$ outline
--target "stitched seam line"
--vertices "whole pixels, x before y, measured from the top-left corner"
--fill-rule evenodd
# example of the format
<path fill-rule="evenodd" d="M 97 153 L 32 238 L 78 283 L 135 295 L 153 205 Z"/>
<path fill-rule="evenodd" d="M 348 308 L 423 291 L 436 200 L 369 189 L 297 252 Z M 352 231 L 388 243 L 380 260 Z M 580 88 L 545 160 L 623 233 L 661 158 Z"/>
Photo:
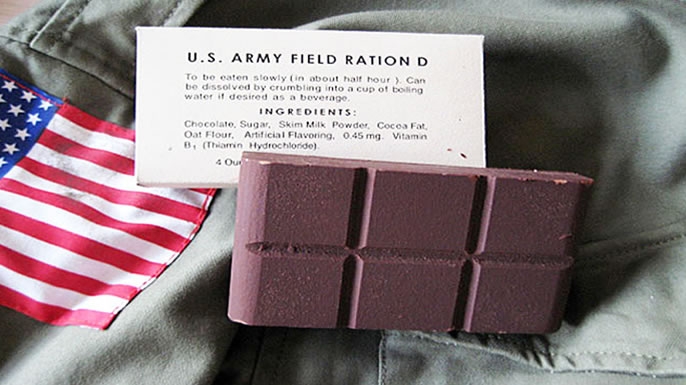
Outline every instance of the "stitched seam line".
<path fill-rule="evenodd" d="M 161 24 L 162 25 L 167 25 L 170 19 L 171 19 L 181 6 L 184 0 L 177 0 L 173 7 L 167 14 L 164 18 Z"/>
<path fill-rule="evenodd" d="M 676 357 L 662 357 L 653 355 L 649 355 L 626 352 L 600 351 L 590 351 L 578 352 L 566 353 L 552 352 L 546 353 L 535 350 L 532 351 L 541 354 L 548 354 L 552 356 L 574 356 L 576 357 L 586 355 L 611 355 L 626 356 L 649 359 L 654 360 L 667 361 L 676 360 Z"/>
<path fill-rule="evenodd" d="M 130 74 L 136 66 L 130 66 L 128 72 L 127 70 L 112 66 L 105 60 L 84 49 L 72 44 L 68 44 L 60 39 L 57 39 L 52 46 L 53 48 L 59 42 L 70 49 L 77 51 L 80 55 L 87 56 L 91 60 L 95 62 L 100 66 L 105 68 L 109 68 L 116 77 L 130 83 L 132 83 L 134 79 Z M 64 60 L 51 55 L 49 56 L 66 63 Z M 59 38 L 59 34 L 44 34 L 47 35 L 51 35 Z M 127 98 L 133 99 L 133 96 L 126 93 Z M 84 71 L 94 76 L 94 74 L 88 71 Z M 72 67 L 82 69 L 73 65 L 72 65 Z M 41 49 L 36 51 L 41 52 Z M 98 75 L 97 77 L 102 80 Z M 32 45 L 31 48 L 35 48 Z"/>
<path fill-rule="evenodd" d="M 28 29 L 17 27 L 13 30 L 34 33 L 38 34 L 29 42 L 29 46 L 33 48 L 35 44 L 38 37 L 48 37 L 55 41 L 54 45 L 58 42 L 62 42 L 61 39 L 64 34 L 60 33 L 44 31 L 37 31 L 32 29 Z M 93 59 L 95 59 L 99 64 L 104 65 L 108 63 L 96 56 L 90 52 L 84 49 L 74 45 L 70 45 L 69 48 L 80 52 L 87 55 Z M 129 77 L 124 70 L 117 70 L 118 74 L 130 79 L 130 75 Z M 132 70 L 137 67 L 133 64 L 127 67 L 128 70 Z M 4 36 L 9 39 L 16 40 L 12 37 Z"/>
<path fill-rule="evenodd" d="M 581 258 L 577 257 L 577 263 L 582 265 L 586 262 L 591 262 L 606 258 L 613 258 L 627 255 L 647 250 L 661 247 L 669 244 L 673 242 L 680 241 L 686 238 L 686 233 L 681 233 L 662 239 L 642 244 L 640 243 L 629 247 L 598 255 L 585 255 Z"/>
<path fill-rule="evenodd" d="M 386 345 L 387 334 L 385 330 L 382 333 L 381 345 L 380 358 L 380 372 L 379 385 L 386 385 L 387 371 L 387 350 Z"/>
<path fill-rule="evenodd" d="M 31 37 L 28 44 L 29 46 L 33 46 L 41 35 L 53 22 L 57 17 L 57 15 L 61 14 L 66 6 L 68 2 L 65 2 L 60 5 L 58 9 L 54 11 L 48 19 L 40 28 L 35 30 L 31 29 L 27 29 L 20 27 L 16 28 L 16 30 L 27 32 L 31 33 Z"/>
<path fill-rule="evenodd" d="M 517 345 L 522 348 L 529 350 L 529 351 L 543 355 L 552 356 L 572 356 L 595 355 L 619 355 L 636 357 L 666 361 L 678 359 L 675 357 L 665 357 L 627 352 L 597 351 L 569 352 L 568 353 L 562 352 L 543 351 L 530 346 L 526 342 L 519 340 L 504 340 L 501 336 L 488 337 L 492 340 L 494 339 L 506 344 Z"/>
<path fill-rule="evenodd" d="M 520 346 L 531 352 L 550 357 L 556 356 L 561 357 L 571 356 L 578 357 L 586 355 L 608 355 L 627 356 L 654 360 L 667 361 L 675 360 L 678 358 L 673 356 L 669 357 L 665 357 L 628 352 L 598 351 L 568 352 L 546 352 L 529 346 L 519 341 L 506 341 L 503 343 L 507 343 Z M 462 346 L 466 343 L 461 343 L 454 341 L 446 341 L 433 338 L 424 335 L 410 334 L 410 337 L 422 340 L 441 344 L 449 346 Z M 407 336 L 407 334 L 402 334 L 403 336 Z"/>

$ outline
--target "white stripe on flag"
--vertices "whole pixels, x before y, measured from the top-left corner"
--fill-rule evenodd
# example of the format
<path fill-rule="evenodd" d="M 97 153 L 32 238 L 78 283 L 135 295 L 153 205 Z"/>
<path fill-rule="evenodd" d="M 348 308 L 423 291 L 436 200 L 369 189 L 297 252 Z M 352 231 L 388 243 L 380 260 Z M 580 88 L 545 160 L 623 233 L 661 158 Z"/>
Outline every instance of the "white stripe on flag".
<path fill-rule="evenodd" d="M 60 209 L 54 206 L 35 201 L 20 195 L 10 193 L 0 190 L 0 200 L 13 201 L 12 211 L 30 217 L 35 220 L 62 228 L 69 228 L 69 232 L 74 232 L 93 240 L 140 257 L 154 263 L 166 263 L 173 252 L 169 250 L 126 233 L 119 230 L 95 224 L 81 217 Z"/>
<path fill-rule="evenodd" d="M 104 133 L 86 129 L 58 114 L 57 113 L 46 129 L 71 139 L 85 148 L 90 148 L 114 153 L 128 158 L 133 159 L 134 147 L 133 142 Z M 201 193 L 190 190 L 185 190 L 162 188 L 148 188 L 142 187 L 132 184 L 130 189 L 134 191 L 140 191 L 157 195 L 171 199 L 198 207 L 202 207 L 206 199 L 206 194 Z M 77 134 L 70 133 L 77 132 Z"/>
<path fill-rule="evenodd" d="M 124 285 L 138 287 L 145 284 L 150 278 L 149 276 L 125 271 L 109 264 L 105 263 L 82 256 L 38 239 L 33 238 L 25 234 L 0 225 L 0 230 L 3 235 L 3 241 L 10 249 L 39 261 L 66 271 L 85 276 L 102 282 L 107 285 Z"/>
<path fill-rule="evenodd" d="M 48 129 L 60 135 L 72 140 L 85 147 L 106 151 L 118 154 L 133 160 L 134 156 L 133 145 L 131 141 L 126 139 L 115 137 L 104 133 L 86 129 L 68 120 L 57 113 L 48 125 Z"/>
<path fill-rule="evenodd" d="M 73 175 L 92 181 L 96 181 L 104 189 L 112 190 L 116 189 L 153 195 L 160 197 L 174 200 L 180 203 L 189 205 L 197 208 L 202 207 L 207 197 L 202 194 L 190 191 L 191 194 L 170 193 L 174 189 L 153 189 L 139 186 L 135 184 L 135 180 L 132 176 L 119 173 L 93 163 L 80 159 L 71 157 L 55 151 L 40 144 L 40 141 L 31 150 L 27 157 L 43 164 L 60 169 Z"/>
<path fill-rule="evenodd" d="M 133 224 L 145 224 L 156 223 L 160 220 L 164 220 L 166 229 L 175 233 L 181 237 L 186 237 L 188 233 L 189 229 L 192 225 L 185 221 L 169 216 L 165 216 L 139 208 L 132 208 L 128 206 L 116 207 L 116 205 L 97 196 L 91 194 L 87 194 L 72 188 L 46 180 L 35 175 L 28 171 L 16 166 L 4 178 L 14 180 L 27 185 L 34 189 L 44 191 L 49 191 L 61 196 L 70 197 L 78 197 L 78 201 L 101 213 L 120 221 Z"/>

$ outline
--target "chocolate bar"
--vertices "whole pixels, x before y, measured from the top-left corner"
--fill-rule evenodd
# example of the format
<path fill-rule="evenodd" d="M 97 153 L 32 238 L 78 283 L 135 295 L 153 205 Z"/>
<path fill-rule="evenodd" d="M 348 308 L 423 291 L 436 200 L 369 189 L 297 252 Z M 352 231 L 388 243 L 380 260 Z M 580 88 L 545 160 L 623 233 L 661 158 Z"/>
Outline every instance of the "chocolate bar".
<path fill-rule="evenodd" d="M 403 329 L 507 333 L 547 333 L 559 329 L 570 285 L 574 251 L 574 240 L 592 179 L 572 173 L 442 166 L 365 161 L 245 152 L 241 161 L 228 313 L 232 320 L 251 325 L 323 328 Z"/>

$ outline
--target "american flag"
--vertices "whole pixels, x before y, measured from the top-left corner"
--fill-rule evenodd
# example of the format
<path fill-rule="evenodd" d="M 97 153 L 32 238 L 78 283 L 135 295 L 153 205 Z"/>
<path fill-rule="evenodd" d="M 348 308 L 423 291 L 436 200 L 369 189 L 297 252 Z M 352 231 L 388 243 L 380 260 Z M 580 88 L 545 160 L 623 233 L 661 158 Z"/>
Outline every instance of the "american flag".
<path fill-rule="evenodd" d="M 14 309 L 38 320 L 55 325 L 78 325 L 106 329 L 118 313 L 135 296 L 161 274 L 188 244 L 203 222 L 215 189 L 179 189 L 145 188 L 137 186 L 133 175 L 134 131 L 98 119 L 0 70 L 0 305 Z"/>

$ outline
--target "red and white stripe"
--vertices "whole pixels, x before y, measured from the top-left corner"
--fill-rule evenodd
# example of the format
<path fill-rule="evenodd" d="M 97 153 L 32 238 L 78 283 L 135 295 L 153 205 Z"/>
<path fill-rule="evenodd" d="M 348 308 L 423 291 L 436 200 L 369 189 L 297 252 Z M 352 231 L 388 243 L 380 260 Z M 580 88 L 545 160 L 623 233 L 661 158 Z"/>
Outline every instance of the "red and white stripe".
<path fill-rule="evenodd" d="M 59 325 L 75 324 L 105 329 L 121 309 L 171 263 L 185 247 L 197 231 L 205 216 L 214 190 L 144 188 L 136 185 L 133 174 L 134 132 L 97 119 L 65 103 L 59 110 L 29 153 L 0 180 L 0 305 L 8 306 L 44 322 Z"/>

